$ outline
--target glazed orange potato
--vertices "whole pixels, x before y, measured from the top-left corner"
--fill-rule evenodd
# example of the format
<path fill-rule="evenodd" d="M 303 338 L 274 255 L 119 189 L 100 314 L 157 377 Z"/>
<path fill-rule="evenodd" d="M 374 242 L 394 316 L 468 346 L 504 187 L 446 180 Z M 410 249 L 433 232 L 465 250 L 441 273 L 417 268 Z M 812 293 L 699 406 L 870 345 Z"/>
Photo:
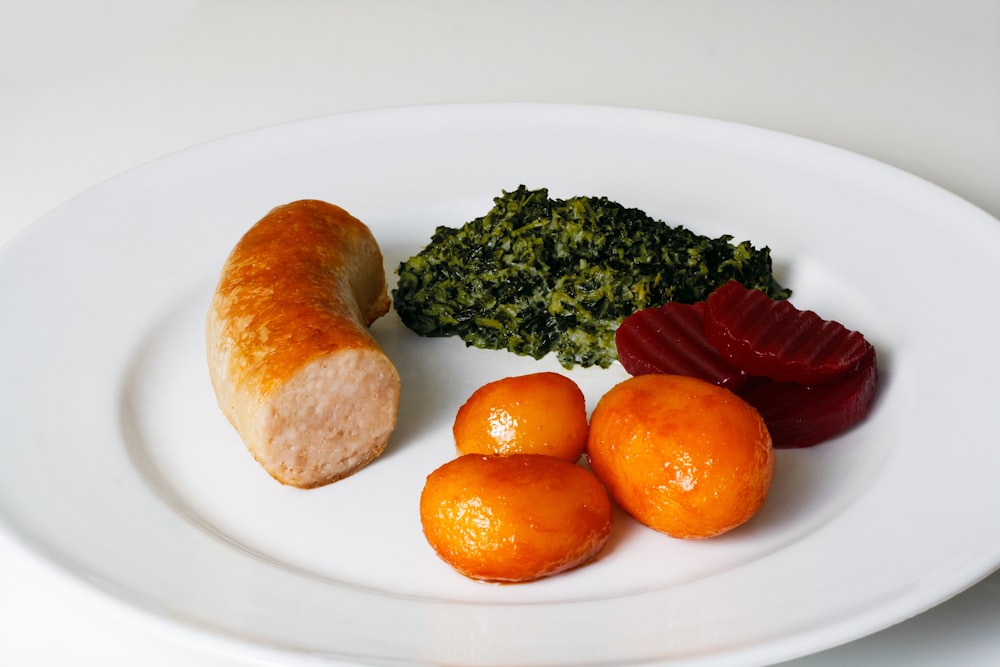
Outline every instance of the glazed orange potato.
<path fill-rule="evenodd" d="M 459 453 L 499 454 L 528 453 L 545 454 L 573 462 L 579 459 L 585 448 L 588 430 L 585 397 L 576 383 L 566 376 L 551 371 L 505 378 L 487 384 L 476 390 L 458 412 L 454 423 L 453 432 Z"/>
<path fill-rule="evenodd" d="M 531 454 L 493 455 L 467 454 L 447 462 L 429 475 L 420 498 L 420 515 L 425 537 L 439 557 L 465 576 L 479 580 L 495 582 L 526 582 L 564 571 L 592 560 L 607 541 L 612 528 L 612 505 L 607 493 L 594 475 L 579 465 L 545 455 Z"/>
<path fill-rule="evenodd" d="M 618 504 L 641 523 L 674 537 L 693 539 L 717 536 L 746 522 L 760 509 L 768 493 L 774 471 L 774 455 L 770 433 L 756 410 L 729 390 L 699 379 L 676 375 L 651 374 L 633 377 L 615 386 L 600 399 L 591 417 L 587 451 L 591 469 Z"/>

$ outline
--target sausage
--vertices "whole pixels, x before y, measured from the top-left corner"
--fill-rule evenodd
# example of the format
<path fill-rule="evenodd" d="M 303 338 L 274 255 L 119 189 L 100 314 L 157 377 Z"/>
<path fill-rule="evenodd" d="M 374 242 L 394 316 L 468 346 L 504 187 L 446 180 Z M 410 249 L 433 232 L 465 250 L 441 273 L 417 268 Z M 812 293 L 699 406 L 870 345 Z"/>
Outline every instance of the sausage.
<path fill-rule="evenodd" d="M 387 312 L 390 306 L 382 254 L 370 228 L 338 206 L 317 200 L 300 200 L 275 208 L 245 233 L 227 259 L 211 301 L 206 324 L 206 343 L 209 373 L 219 406 L 253 456 L 272 477 L 284 484 L 309 489 L 337 481 L 362 468 L 382 453 L 396 424 L 401 384 L 398 371 L 368 330 L 369 325 Z"/>

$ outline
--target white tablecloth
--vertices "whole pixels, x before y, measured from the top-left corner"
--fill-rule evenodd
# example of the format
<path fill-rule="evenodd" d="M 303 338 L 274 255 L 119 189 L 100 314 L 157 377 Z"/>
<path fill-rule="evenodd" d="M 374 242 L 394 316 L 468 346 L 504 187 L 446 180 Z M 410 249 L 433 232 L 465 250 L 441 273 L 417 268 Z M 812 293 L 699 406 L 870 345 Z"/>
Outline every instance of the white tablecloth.
<path fill-rule="evenodd" d="M 996 0 L 743 0 L 463 2 L 458 1 L 176 0 L 143 3 L 124 0 L 0 0 L 0 245 L 63 201 L 124 171 L 164 155 L 218 137 L 281 122 L 337 112 L 440 102 L 521 101 L 581 103 L 649 108 L 721 118 L 805 136 L 874 157 L 928 179 L 1000 217 L 1000 3 Z M 217 667 L 252 664 L 155 634 L 36 566 L 23 552 L 0 549 L 0 665 L 196 666 Z M 912 620 L 856 642 L 795 661 L 799 667 L 843 664 L 1000 665 L 1000 575 L 996 575 Z"/>

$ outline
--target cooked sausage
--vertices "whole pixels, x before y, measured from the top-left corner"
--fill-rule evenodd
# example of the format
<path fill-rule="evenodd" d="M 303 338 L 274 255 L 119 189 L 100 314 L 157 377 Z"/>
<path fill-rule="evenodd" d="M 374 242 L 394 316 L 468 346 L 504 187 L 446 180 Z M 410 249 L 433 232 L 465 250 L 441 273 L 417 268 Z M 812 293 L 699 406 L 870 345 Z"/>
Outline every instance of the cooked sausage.
<path fill-rule="evenodd" d="M 226 261 L 210 305 L 206 328 L 207 356 L 212 384 L 220 407 L 256 459 L 270 475 L 282 483 L 303 488 L 319 487 L 354 473 L 381 454 L 396 424 L 401 383 L 397 370 L 369 332 L 369 325 L 388 311 L 390 305 L 381 250 L 368 227 L 339 207 L 319 200 L 301 200 L 275 208 L 243 235 Z"/>

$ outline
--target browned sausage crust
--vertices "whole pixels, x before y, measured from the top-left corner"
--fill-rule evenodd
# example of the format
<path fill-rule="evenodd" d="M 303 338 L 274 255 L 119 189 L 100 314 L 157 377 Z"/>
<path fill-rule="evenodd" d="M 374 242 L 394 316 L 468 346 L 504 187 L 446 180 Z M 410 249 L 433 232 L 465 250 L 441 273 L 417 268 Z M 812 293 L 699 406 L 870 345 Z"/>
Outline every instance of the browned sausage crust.
<path fill-rule="evenodd" d="M 206 332 L 208 367 L 219 405 L 258 462 L 279 482 L 307 489 L 349 476 L 383 452 L 397 419 L 401 383 L 396 369 L 367 328 L 390 307 L 382 255 L 374 237 L 366 225 L 337 206 L 317 200 L 302 200 L 274 208 L 241 238 L 226 261 L 208 313 Z"/>

